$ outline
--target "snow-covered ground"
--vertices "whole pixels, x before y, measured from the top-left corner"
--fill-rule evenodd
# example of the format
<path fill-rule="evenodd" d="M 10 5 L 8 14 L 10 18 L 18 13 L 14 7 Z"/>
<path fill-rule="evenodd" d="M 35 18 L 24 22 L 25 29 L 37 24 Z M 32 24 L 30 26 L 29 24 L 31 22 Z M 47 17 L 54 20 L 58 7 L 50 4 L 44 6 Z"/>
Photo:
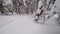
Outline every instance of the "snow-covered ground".
<path fill-rule="evenodd" d="M 58 25 L 55 17 L 53 16 L 47 20 L 48 21 L 44 23 L 46 24 L 35 23 L 33 20 L 33 17 L 30 15 L 17 15 L 15 16 L 0 16 L 0 34 L 60 34 L 60 26 L 56 26 Z M 57 0 L 55 4 L 55 6 L 57 6 L 56 10 L 57 9 L 59 9 L 55 11 L 60 11 L 60 3 L 59 5 L 60 1 L 60 0 Z M 53 7 L 51 12 L 54 11 Z M 52 24 L 52 25 L 51 26 L 51 24 Z"/>
<path fill-rule="evenodd" d="M 43 24 L 39 24 L 34 22 L 32 18 L 34 17 L 26 15 L 21 15 L 19 16 L 0 16 L 0 34 L 60 34 L 60 26 L 49 25 Z"/>

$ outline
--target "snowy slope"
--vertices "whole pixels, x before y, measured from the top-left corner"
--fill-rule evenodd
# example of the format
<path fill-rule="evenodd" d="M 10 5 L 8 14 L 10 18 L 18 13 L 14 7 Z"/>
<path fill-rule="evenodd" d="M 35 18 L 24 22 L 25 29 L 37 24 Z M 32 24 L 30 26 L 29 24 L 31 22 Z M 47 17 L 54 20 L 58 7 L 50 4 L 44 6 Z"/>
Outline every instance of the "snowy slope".
<path fill-rule="evenodd" d="M 9 22 L 10 24 L 3 26 L 5 27 L 0 28 L 0 34 L 60 34 L 60 26 L 56 26 L 50 25 L 40 24 L 33 22 L 32 17 L 27 15 L 25 16 L 18 16 L 18 19 L 15 18 L 15 20 L 11 22 Z M 15 16 L 14 15 L 14 17 L 15 17 Z M 10 21 L 11 21 L 11 20 L 10 19 Z"/>
<path fill-rule="evenodd" d="M 0 16 L 0 28 L 7 24 L 9 24 L 9 22 L 13 21 L 19 17 L 15 16 Z"/>

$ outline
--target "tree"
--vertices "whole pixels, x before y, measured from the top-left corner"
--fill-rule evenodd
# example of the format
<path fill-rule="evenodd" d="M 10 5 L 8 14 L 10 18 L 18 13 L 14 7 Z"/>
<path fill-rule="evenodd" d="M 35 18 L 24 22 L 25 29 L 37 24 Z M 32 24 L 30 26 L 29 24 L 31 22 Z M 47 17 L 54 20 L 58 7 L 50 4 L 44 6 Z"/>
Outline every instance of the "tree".
<path fill-rule="evenodd" d="M 3 8 L 3 0 L 0 0 L 0 12 L 3 13 L 4 13 Z"/>

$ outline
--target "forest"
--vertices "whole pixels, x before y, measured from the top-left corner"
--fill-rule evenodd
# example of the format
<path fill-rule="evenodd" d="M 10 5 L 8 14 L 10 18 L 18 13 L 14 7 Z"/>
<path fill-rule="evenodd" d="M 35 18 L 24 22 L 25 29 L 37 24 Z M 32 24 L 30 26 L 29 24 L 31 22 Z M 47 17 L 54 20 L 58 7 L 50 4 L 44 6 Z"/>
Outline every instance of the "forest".
<path fill-rule="evenodd" d="M 59 19 L 57 19 L 59 22 L 60 18 L 59 20 L 60 17 L 60 13 L 59 8 L 60 10 L 59 5 L 56 4 L 59 4 L 57 0 L 0 0 L 0 15 L 16 15 L 17 14 L 22 15 L 26 14 L 27 15 L 33 15 L 35 19 L 33 20 L 37 21 L 41 19 L 43 19 L 44 22 L 43 23 L 48 19 L 52 17 L 53 16 Z"/>

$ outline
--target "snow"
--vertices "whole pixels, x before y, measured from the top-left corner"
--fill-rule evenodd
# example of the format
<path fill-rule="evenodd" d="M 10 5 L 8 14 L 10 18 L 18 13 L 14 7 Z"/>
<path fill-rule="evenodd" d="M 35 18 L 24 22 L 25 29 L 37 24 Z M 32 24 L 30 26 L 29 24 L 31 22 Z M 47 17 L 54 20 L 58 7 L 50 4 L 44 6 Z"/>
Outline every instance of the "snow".
<path fill-rule="evenodd" d="M 12 1 L 10 0 L 4 0 L 5 4 L 4 2 L 4 5 L 11 4 L 12 4 Z"/>
<path fill-rule="evenodd" d="M 57 22 L 58 16 L 56 13 L 55 16 L 54 14 L 51 18 L 50 16 L 50 20 L 49 18 L 45 23 L 47 24 L 54 25 L 58 25 L 58 20 Z"/>
<path fill-rule="evenodd" d="M 48 19 L 45 23 L 46 24 L 35 23 L 33 20 L 33 16 L 29 15 L 22 15 L 10 16 L 0 16 L 0 34 L 60 34 L 60 26 L 56 26 L 59 24 L 57 22 L 58 14 L 55 14 L 55 15 Z M 60 10 L 60 3 L 59 5 L 60 0 L 57 0 L 55 4 L 56 7 L 57 5 L 56 11 L 60 11 L 59 8 Z M 50 14 L 52 15 L 53 13 L 51 12 L 55 10 L 55 8 L 53 7 Z"/>
<path fill-rule="evenodd" d="M 39 1 L 38 6 L 39 9 L 43 4 L 42 1 Z"/>
<path fill-rule="evenodd" d="M 19 17 L 15 16 L 4 16 L 0 15 L 0 28 L 4 25 L 9 23 L 9 22 L 13 21 Z"/>
<path fill-rule="evenodd" d="M 39 24 L 34 22 L 33 19 L 32 19 L 33 17 L 31 15 L 20 15 L 20 16 L 0 16 L 0 23 L 3 23 L 6 24 L 6 25 L 3 26 L 3 27 L 0 28 L 0 34 L 60 34 L 60 26 L 54 26 L 54 25 Z M 7 22 L 8 24 L 6 24 L 6 21 L 9 21 Z M 6 20 L 6 19 L 8 19 Z M 2 21 L 2 20 L 4 20 Z M 4 21 L 4 22 L 3 21 Z M 11 22 L 10 22 L 11 21 Z M 1 25 L 1 24 L 0 24 Z"/>
<path fill-rule="evenodd" d="M 60 13 L 58 9 L 60 9 L 60 7 L 58 6 L 60 6 L 59 2 L 60 2 L 59 0 L 56 0 L 56 2 L 51 9 L 51 12 L 50 10 L 49 15 L 52 17 L 46 21 L 46 24 L 48 24 L 52 25 L 50 24 L 54 25 L 58 25 L 58 23 L 57 18 L 58 20 L 60 15 L 58 14 Z M 54 12 L 55 12 L 57 13 L 53 15 Z M 57 8 L 54 7 L 55 5 L 56 7 Z"/>

